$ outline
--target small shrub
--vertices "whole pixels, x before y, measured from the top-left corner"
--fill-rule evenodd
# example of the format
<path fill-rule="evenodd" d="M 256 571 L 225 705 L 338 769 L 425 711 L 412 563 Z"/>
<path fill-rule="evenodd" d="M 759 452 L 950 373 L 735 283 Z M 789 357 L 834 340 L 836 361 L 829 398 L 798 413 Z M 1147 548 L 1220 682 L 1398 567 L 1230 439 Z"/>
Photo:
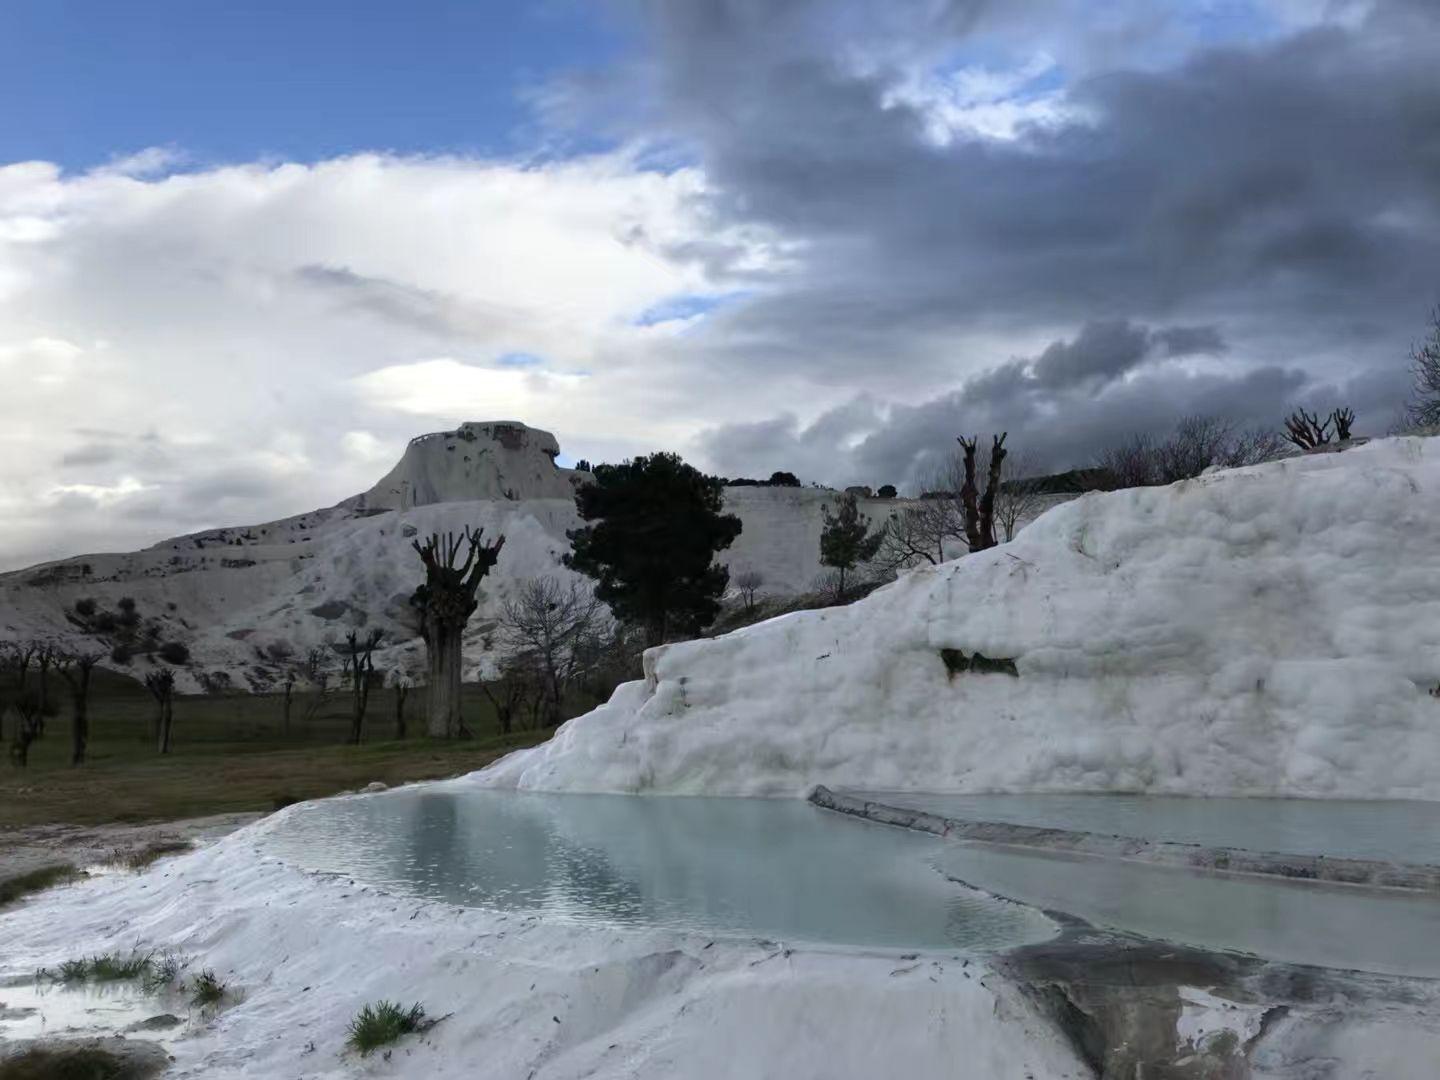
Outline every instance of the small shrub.
<path fill-rule="evenodd" d="M 134 613 L 137 607 L 136 602 L 133 598 L 127 597 L 123 597 L 117 602 L 117 606 L 120 611 L 127 614 Z"/>
<path fill-rule="evenodd" d="M 173 641 L 164 643 L 157 652 L 161 659 L 170 664 L 181 665 L 188 663 L 190 656 L 189 648 L 180 642 Z"/>
<path fill-rule="evenodd" d="M 85 875 L 70 864 L 50 864 L 22 874 L 0 879 L 0 907 L 16 901 L 26 895 L 58 885 L 75 881 Z"/>
<path fill-rule="evenodd" d="M 224 999 L 227 989 L 226 984 L 220 981 L 212 969 L 205 969 L 193 980 L 191 1003 L 198 1007 L 214 1006 Z"/>
<path fill-rule="evenodd" d="M 90 597 L 86 597 L 76 601 L 74 608 L 75 612 L 79 615 L 87 618 L 94 615 L 97 609 L 97 603 L 95 599 Z"/>
<path fill-rule="evenodd" d="M 105 634 L 112 633 L 118 628 L 117 616 L 111 611 L 98 611 L 94 616 L 92 624 L 95 631 Z"/>
<path fill-rule="evenodd" d="M 424 1009 L 418 1002 L 406 1010 L 397 1002 L 382 1001 L 365 1005 L 349 1024 L 347 1044 L 365 1056 L 379 1047 L 396 1041 L 403 1036 L 422 1030 L 427 1026 Z"/>
<path fill-rule="evenodd" d="M 111 648 L 110 659 L 117 664 L 129 664 L 134 654 L 134 650 L 132 646 L 124 643 L 118 643 Z"/>
<path fill-rule="evenodd" d="M 147 992 L 154 993 L 174 984 L 178 980 L 182 964 L 180 958 L 173 954 L 168 954 L 152 963 L 151 970 L 142 980 L 142 985 Z"/>
<path fill-rule="evenodd" d="M 112 865 L 136 872 L 143 870 L 164 856 L 176 854 L 191 850 L 194 846 L 191 841 L 178 839 L 160 839 L 152 842 L 141 848 L 127 851 L 115 850 L 107 861 Z"/>
<path fill-rule="evenodd" d="M 154 969 L 153 955 L 133 953 L 128 956 L 113 954 L 102 954 L 91 958 L 89 962 L 89 979 L 99 982 L 112 982 L 149 979 Z"/>

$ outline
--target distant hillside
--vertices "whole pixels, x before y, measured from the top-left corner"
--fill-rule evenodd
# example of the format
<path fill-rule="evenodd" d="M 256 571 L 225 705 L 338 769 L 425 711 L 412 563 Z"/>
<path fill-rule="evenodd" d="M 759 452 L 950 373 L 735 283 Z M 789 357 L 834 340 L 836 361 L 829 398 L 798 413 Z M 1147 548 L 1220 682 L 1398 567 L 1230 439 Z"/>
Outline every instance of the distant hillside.
<path fill-rule="evenodd" d="M 383 627 L 388 644 L 376 661 L 386 668 L 420 669 L 424 648 L 412 628 L 408 598 L 422 575 L 411 540 L 425 534 L 477 525 L 508 538 L 499 563 L 484 584 L 482 602 L 467 633 L 466 658 L 472 677 L 496 660 L 495 621 L 504 599 L 521 579 L 544 575 L 572 577 L 559 561 L 570 545 L 565 532 L 578 526 L 572 491 L 588 474 L 557 467 L 558 444 L 552 434 L 513 421 L 477 422 L 412 440 L 399 462 L 371 489 L 331 507 L 267 523 L 214 529 L 173 538 L 138 552 L 84 555 L 0 575 L 0 640 L 52 639 L 65 645 L 108 649 L 112 640 L 93 634 L 93 621 L 75 619 L 76 602 L 91 600 L 102 615 L 115 613 L 122 599 L 132 599 L 141 647 L 126 661 L 106 664 L 139 676 L 160 660 L 152 651 L 159 642 L 182 642 L 191 660 L 178 669 L 186 689 L 199 687 L 202 676 L 219 672 L 238 688 L 263 689 L 275 685 L 285 658 L 303 655 L 312 646 L 338 642 L 351 627 Z M 837 498 L 832 490 L 786 486 L 727 487 L 726 506 L 743 519 L 743 533 L 721 560 L 736 570 L 757 570 L 765 580 L 761 592 L 784 595 L 810 589 L 821 571 L 817 556 L 823 505 Z M 861 500 L 864 509 L 877 523 L 908 503 L 890 500 Z"/>

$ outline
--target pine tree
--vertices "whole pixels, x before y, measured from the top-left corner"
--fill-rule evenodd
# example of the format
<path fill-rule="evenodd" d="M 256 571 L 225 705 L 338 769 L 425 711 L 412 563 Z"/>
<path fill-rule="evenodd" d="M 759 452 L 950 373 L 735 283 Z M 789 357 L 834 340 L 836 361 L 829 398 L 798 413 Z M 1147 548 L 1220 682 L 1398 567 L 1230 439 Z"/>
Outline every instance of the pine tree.
<path fill-rule="evenodd" d="M 843 603 L 846 593 L 847 576 L 857 565 L 874 559 L 884 538 L 884 528 L 873 533 L 869 531 L 870 519 L 860 513 L 855 495 L 847 494 L 841 498 L 836 514 L 832 516 L 828 506 L 821 507 L 825 522 L 820 539 L 820 560 L 822 564 L 834 568 L 838 574 L 837 595 Z"/>
<path fill-rule="evenodd" d="M 673 634 L 697 632 L 716 618 L 729 579 L 728 570 L 714 561 L 715 553 L 729 547 L 742 529 L 738 517 L 723 513 L 723 484 L 719 478 L 704 475 L 672 453 L 654 453 L 616 465 L 602 464 L 594 467 L 594 483 L 577 489 L 576 506 L 582 520 L 595 523 L 569 533 L 573 551 L 564 558 L 565 565 L 596 580 L 595 595 L 609 606 L 618 619 L 644 626 L 649 645 L 660 644 Z"/>

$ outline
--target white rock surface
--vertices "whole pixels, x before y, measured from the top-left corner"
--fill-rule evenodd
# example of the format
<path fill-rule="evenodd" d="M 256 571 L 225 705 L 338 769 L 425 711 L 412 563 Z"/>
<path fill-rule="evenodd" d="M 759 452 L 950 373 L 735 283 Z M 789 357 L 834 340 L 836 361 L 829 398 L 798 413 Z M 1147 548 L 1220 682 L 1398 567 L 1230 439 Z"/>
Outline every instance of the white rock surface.
<path fill-rule="evenodd" d="M 1133 791 L 1190 794 L 1440 798 L 1440 701 L 1428 692 L 1440 682 L 1440 442 L 1398 437 L 1351 449 L 1207 475 L 1175 486 L 1087 495 L 1047 512 L 1008 545 L 909 575 L 849 607 L 788 615 L 717 639 L 666 646 L 646 654 L 647 680 L 621 687 L 608 704 L 565 725 L 550 743 L 512 755 L 475 777 L 475 782 L 533 789 L 799 795 L 815 784 L 872 790 L 985 791 Z M 1014 660 L 1019 675 L 947 671 L 941 649 Z"/>
<path fill-rule="evenodd" d="M 517 421 L 467 422 L 454 431 L 428 434 L 412 439 L 398 464 L 370 490 L 341 504 L 359 509 L 406 509 L 443 502 L 458 502 L 478 500 L 569 499 L 584 474 L 555 466 L 559 445 L 552 433 L 530 428 Z"/>
<path fill-rule="evenodd" d="M 772 943 L 712 940 L 665 931 L 607 929 L 439 904 L 367 888 L 342 877 L 305 874 L 264 855 L 264 836 L 289 810 L 193 854 L 166 861 L 143 875 L 109 875 L 50 892 L 4 913 L 0 978 L 24 978 L 73 957 L 117 950 L 175 951 L 217 974 L 238 996 L 215 1019 L 166 1044 L 175 1061 L 166 1077 L 244 1080 L 347 1078 L 359 1075 L 446 1080 L 481 1076 L 507 1080 L 759 1080 L 866 1080 L 888 1076 L 933 1080 L 957 1076 L 1077 1080 L 1088 1073 L 1061 1037 L 1018 990 L 977 963 L 945 955 L 901 962 L 892 955 L 786 950 Z M 345 1050 L 347 1022 L 363 1005 L 382 999 L 421 1003 L 440 1024 L 365 1060 Z"/>
<path fill-rule="evenodd" d="M 165 638 L 187 644 L 194 662 L 178 671 L 182 689 L 195 690 L 199 672 L 224 672 L 238 688 L 265 689 L 274 685 L 279 670 L 267 654 L 271 645 L 285 643 L 300 657 L 313 646 L 339 642 L 352 627 L 380 627 L 387 635 L 376 666 L 422 671 L 423 647 L 414 630 L 406 600 L 424 575 L 411 542 L 432 532 L 483 526 L 488 537 L 508 537 L 499 562 L 482 586 L 480 607 L 466 631 L 466 678 L 491 670 L 500 644 L 491 633 L 504 601 L 522 579 L 539 576 L 577 579 L 559 563 L 569 546 L 566 531 L 580 526 L 572 491 L 586 474 L 555 467 L 556 442 L 551 434 L 507 421 L 474 423 L 413 440 L 401 460 L 375 487 L 334 507 L 254 526 L 216 529 L 164 541 L 137 553 L 88 555 L 0 575 L 0 640 L 52 639 L 68 647 L 97 648 L 65 617 L 76 601 L 89 596 L 109 610 L 123 597 L 135 598 L 141 618 L 160 620 Z M 742 537 L 720 559 L 735 569 L 760 571 L 764 593 L 785 594 L 808 590 L 822 571 L 817 557 L 823 506 L 837 497 L 826 488 L 727 488 L 727 507 L 743 519 Z M 865 509 L 877 523 L 905 500 L 863 500 Z M 139 656 L 130 665 L 108 665 L 142 676 L 150 662 Z"/>

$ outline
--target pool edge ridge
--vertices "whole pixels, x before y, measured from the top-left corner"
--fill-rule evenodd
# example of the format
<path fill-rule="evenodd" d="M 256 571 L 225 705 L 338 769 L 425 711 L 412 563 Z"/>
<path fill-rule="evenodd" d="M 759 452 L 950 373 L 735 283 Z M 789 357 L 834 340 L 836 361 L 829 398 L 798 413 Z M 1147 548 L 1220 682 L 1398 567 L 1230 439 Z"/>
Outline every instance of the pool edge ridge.
<path fill-rule="evenodd" d="M 822 784 L 814 787 L 806 799 L 819 808 L 883 824 L 915 830 L 979 845 L 1061 855 L 1112 859 L 1227 875 L 1257 876 L 1291 881 L 1440 894 L 1440 866 L 1358 858 L 1266 852 L 1177 841 L 1154 840 L 1069 829 L 951 818 L 925 811 L 904 808 L 836 792 Z"/>

